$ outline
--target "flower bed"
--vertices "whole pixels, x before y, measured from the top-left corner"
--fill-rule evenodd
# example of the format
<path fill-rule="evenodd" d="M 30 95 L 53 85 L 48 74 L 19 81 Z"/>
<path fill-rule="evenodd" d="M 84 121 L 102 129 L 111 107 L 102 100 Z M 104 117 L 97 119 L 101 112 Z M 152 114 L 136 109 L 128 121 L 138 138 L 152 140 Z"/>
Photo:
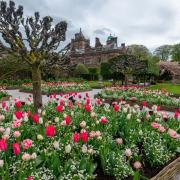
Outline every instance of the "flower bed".
<path fill-rule="evenodd" d="M 0 102 L 5 101 L 9 99 L 9 96 L 7 92 L 3 90 L 4 91 L 0 90 Z"/>
<path fill-rule="evenodd" d="M 60 93 L 69 92 L 79 92 L 86 91 L 91 89 L 87 82 L 80 83 L 76 82 L 45 82 L 47 83 L 42 83 L 42 94 Z M 32 83 L 27 83 L 29 84 L 23 84 L 21 89 L 19 90 L 22 92 L 28 92 L 28 93 L 32 92 Z"/>
<path fill-rule="evenodd" d="M 149 90 L 136 88 L 118 87 L 111 87 L 113 88 L 108 88 L 101 92 L 98 96 L 102 97 L 100 98 L 111 99 L 122 99 L 128 101 L 136 102 L 142 103 L 140 102 L 147 101 L 150 105 L 150 106 L 154 104 L 158 105 L 162 105 L 171 107 L 176 108 L 180 107 L 180 99 L 175 98 L 170 96 L 167 92 L 161 91 Z"/>
<path fill-rule="evenodd" d="M 1 124 L 0 131 L 0 148 L 1 152 L 0 161 L 0 171 L 2 179 L 35 180 L 52 179 L 59 179 L 63 180 L 70 179 L 107 179 L 107 177 L 114 179 L 126 179 L 132 177 L 140 179 L 142 176 L 153 177 L 157 172 L 157 168 L 159 170 L 170 161 L 179 155 L 180 133 L 179 121 L 177 120 L 178 115 L 174 118 L 170 117 L 165 113 L 161 113 L 156 111 L 150 112 L 144 107 L 142 111 L 137 105 L 132 107 L 126 104 L 120 103 L 115 103 L 111 106 L 107 104 L 103 104 L 99 98 L 93 103 L 86 94 L 87 98 L 83 101 L 79 95 L 74 105 L 69 99 L 68 95 L 65 95 L 59 99 L 53 98 L 49 99 L 49 103 L 36 113 L 34 111 L 31 104 L 31 97 L 28 98 L 28 103 L 22 105 L 21 100 L 15 99 L 9 106 L 4 101 L 0 106 L 0 120 Z"/>

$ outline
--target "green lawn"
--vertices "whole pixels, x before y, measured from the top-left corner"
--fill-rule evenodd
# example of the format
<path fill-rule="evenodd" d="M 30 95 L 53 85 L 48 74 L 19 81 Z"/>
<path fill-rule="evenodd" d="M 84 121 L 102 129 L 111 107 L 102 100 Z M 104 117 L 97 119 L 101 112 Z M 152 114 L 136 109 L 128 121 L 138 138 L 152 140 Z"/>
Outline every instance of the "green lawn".
<path fill-rule="evenodd" d="M 157 89 L 161 90 L 162 89 L 166 89 L 169 93 L 180 94 L 180 85 L 176 85 L 169 83 L 158 83 L 160 84 L 153 85 L 148 88 L 149 89 L 156 90 Z"/>

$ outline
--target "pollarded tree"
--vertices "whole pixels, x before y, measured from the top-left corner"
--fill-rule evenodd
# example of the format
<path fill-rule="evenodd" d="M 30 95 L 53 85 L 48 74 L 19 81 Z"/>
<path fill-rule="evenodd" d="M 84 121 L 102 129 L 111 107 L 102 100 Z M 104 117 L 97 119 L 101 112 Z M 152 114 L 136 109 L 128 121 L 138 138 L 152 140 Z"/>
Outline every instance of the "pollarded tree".
<path fill-rule="evenodd" d="M 32 74 L 33 88 L 33 93 L 34 105 L 36 110 L 42 106 L 41 85 L 41 65 L 45 63 L 48 58 L 49 54 L 50 53 L 58 48 L 60 42 L 65 40 L 65 35 L 67 28 L 67 22 L 62 21 L 55 25 L 53 25 L 53 17 L 47 16 L 41 19 L 39 13 L 35 11 L 34 17 L 26 17 L 28 18 L 23 17 L 23 6 L 16 7 L 14 1 L 10 1 L 8 6 L 6 2 L 2 1 L 0 3 L 0 33 L 5 42 L 3 44 L 4 46 L 9 45 L 11 50 L 16 53 L 20 55 L 22 62 L 26 61 L 30 65 Z"/>

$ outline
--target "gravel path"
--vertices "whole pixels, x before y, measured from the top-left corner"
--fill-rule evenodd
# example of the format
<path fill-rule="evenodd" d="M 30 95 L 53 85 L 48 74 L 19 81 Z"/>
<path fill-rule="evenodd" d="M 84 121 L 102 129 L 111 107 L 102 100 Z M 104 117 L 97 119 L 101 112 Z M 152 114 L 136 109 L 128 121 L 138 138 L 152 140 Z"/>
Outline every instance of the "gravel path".
<path fill-rule="evenodd" d="M 18 98 L 22 100 L 23 101 L 25 101 L 29 95 L 33 95 L 29 93 L 18 92 L 20 91 L 18 90 L 7 90 L 8 94 L 12 96 L 13 100 L 14 98 Z M 81 94 L 82 98 L 85 97 L 86 92 L 88 92 L 88 93 L 91 99 L 92 97 L 93 99 L 94 95 L 95 95 L 102 91 L 102 89 L 94 89 L 90 91 L 83 92 L 77 93 L 80 94 Z M 43 95 L 43 103 L 46 103 L 47 102 L 49 98 L 48 99 L 47 95 Z"/>

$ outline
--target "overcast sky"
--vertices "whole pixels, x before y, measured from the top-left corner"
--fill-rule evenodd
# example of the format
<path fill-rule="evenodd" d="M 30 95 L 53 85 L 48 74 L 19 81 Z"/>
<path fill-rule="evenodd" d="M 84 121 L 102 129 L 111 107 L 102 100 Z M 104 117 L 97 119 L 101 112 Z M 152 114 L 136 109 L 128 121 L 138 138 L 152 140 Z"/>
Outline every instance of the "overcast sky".
<path fill-rule="evenodd" d="M 91 43 L 93 46 L 95 37 L 99 37 L 102 43 L 105 43 L 107 37 L 110 33 L 118 37 L 118 41 L 119 45 L 124 42 L 128 45 L 131 44 L 143 44 L 152 50 L 158 46 L 165 44 L 172 44 L 180 42 L 180 0 L 15 0 L 17 4 L 24 5 L 24 14 L 28 16 L 33 15 L 34 11 L 39 11 L 42 16 L 50 15 L 54 18 L 56 22 L 60 20 L 65 20 L 68 22 L 67 41 L 73 38 L 75 32 L 78 32 L 81 26 L 82 30 L 86 37 L 91 39 Z"/>

